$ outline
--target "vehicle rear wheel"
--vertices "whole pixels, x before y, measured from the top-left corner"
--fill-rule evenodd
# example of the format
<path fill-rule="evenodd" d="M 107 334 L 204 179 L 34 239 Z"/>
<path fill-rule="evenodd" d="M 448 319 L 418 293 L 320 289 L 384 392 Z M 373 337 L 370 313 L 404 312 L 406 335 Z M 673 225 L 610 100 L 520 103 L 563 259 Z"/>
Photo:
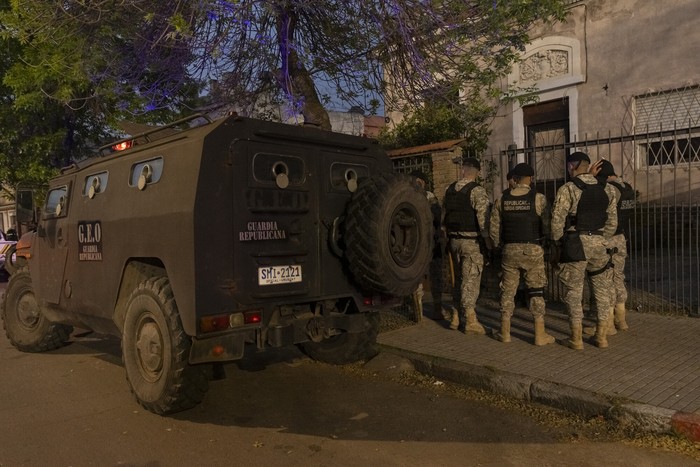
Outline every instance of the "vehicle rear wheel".
<path fill-rule="evenodd" d="M 342 332 L 342 333 L 319 342 L 306 342 L 300 345 L 302 350 L 309 356 L 315 360 L 332 364 L 346 364 L 368 359 L 376 355 L 378 352 L 376 341 L 379 328 L 379 312 L 365 313 L 366 319 L 365 332 L 355 333 Z"/>
<path fill-rule="evenodd" d="M 346 254 L 350 271 L 357 282 L 365 290 L 399 296 L 411 294 L 425 274 L 432 259 L 433 219 L 427 197 L 405 175 L 384 174 L 361 181 L 348 207 L 345 224 L 345 234 Z"/>
<path fill-rule="evenodd" d="M 192 341 L 184 332 L 168 277 L 155 277 L 143 281 L 132 293 L 128 300 L 122 339 L 122 354 L 127 378 L 133 394 L 141 405 L 149 411 L 159 414 L 168 414 L 192 408 L 201 402 L 208 389 L 208 366 L 192 366 L 187 362 Z"/>
<path fill-rule="evenodd" d="M 73 329 L 72 326 L 55 323 L 48 320 L 42 312 L 34 293 L 30 274 L 28 268 L 22 268 L 12 275 L 8 283 L 2 307 L 2 314 L 3 326 L 7 336 L 12 345 L 22 352 L 42 352 L 56 349 L 65 346 Z"/>

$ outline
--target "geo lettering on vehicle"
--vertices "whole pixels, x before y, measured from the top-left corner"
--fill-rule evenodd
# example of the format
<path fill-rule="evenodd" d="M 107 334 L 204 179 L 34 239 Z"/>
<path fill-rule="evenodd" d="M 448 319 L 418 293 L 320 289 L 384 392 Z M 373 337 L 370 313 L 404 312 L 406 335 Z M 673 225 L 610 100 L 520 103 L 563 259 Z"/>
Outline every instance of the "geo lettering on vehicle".
<path fill-rule="evenodd" d="M 239 241 L 252 241 L 275 240 L 282 240 L 287 238 L 286 230 L 278 228 L 277 221 L 258 221 L 256 222 L 249 222 L 245 225 L 247 230 L 238 232 L 239 236 Z"/>
<path fill-rule="evenodd" d="M 78 245 L 79 261 L 102 261 L 102 230 L 100 221 L 78 221 Z"/>

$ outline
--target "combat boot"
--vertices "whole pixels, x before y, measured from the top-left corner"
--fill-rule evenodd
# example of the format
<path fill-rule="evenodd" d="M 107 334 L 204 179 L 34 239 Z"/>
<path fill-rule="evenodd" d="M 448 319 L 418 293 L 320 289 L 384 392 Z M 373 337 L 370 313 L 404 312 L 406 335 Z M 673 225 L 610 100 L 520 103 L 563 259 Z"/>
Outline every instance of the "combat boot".
<path fill-rule="evenodd" d="M 615 308 L 611 307 L 608 314 L 608 323 L 606 336 L 610 336 L 618 334 L 617 333 L 617 332 L 613 318 L 614 314 L 614 309 Z"/>
<path fill-rule="evenodd" d="M 571 334 L 570 338 L 564 341 L 563 344 L 568 347 L 575 350 L 583 350 L 582 329 L 582 324 L 580 321 L 570 323 Z"/>
<path fill-rule="evenodd" d="M 447 319 L 446 311 L 443 309 L 441 301 L 433 301 L 433 310 L 431 318 L 434 320 L 440 320 Z"/>
<path fill-rule="evenodd" d="M 599 348 L 608 348 L 607 334 L 607 330 L 609 326 L 608 320 L 599 320 L 595 335 L 593 341 L 594 344 Z"/>
<path fill-rule="evenodd" d="M 423 312 L 422 293 L 414 292 L 412 297 L 413 299 L 414 321 L 419 322 L 423 316 Z"/>
<path fill-rule="evenodd" d="M 621 303 L 616 303 L 614 307 L 614 324 L 619 330 L 623 331 L 627 331 L 629 328 L 626 322 L 626 313 L 625 302 Z"/>
<path fill-rule="evenodd" d="M 510 328 L 511 322 L 509 317 L 502 317 L 501 324 L 500 332 L 496 333 L 496 337 L 500 342 L 507 343 L 511 342 Z"/>
<path fill-rule="evenodd" d="M 479 323 L 474 309 L 467 309 L 466 312 L 466 320 L 465 333 L 485 334 L 485 330 L 481 324 Z"/>
<path fill-rule="evenodd" d="M 542 346 L 554 343 L 555 339 L 554 336 L 547 334 L 545 328 L 544 316 L 538 316 L 534 318 L 535 340 L 535 346 Z"/>
<path fill-rule="evenodd" d="M 583 334 L 587 336 L 594 336 L 597 332 L 597 324 L 594 326 L 585 326 L 583 329 Z M 608 320 L 608 325 L 607 336 L 610 336 L 618 334 L 615 328 L 615 324 L 612 319 Z M 609 312 L 609 316 L 612 318 L 614 311 L 612 307 Z"/>
<path fill-rule="evenodd" d="M 460 322 L 458 310 L 454 309 L 451 316 L 450 321 L 449 328 L 453 330 L 457 330 L 459 327 Z"/>
<path fill-rule="evenodd" d="M 449 322 L 452 318 L 452 312 L 449 310 L 440 306 L 439 311 L 441 319 L 442 319 Z"/>

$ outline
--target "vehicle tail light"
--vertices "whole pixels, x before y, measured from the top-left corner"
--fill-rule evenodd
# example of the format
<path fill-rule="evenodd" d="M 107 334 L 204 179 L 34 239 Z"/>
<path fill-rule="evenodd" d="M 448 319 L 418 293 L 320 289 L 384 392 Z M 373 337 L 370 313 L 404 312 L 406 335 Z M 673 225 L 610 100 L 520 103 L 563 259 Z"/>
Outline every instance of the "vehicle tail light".
<path fill-rule="evenodd" d="M 245 324 L 256 324 L 261 322 L 262 320 L 262 312 L 260 311 L 252 311 L 244 313 L 244 320 Z"/>
<path fill-rule="evenodd" d="M 379 296 L 367 296 L 363 298 L 363 305 L 368 306 L 375 306 L 381 303 L 381 300 Z"/>
<path fill-rule="evenodd" d="M 363 297 L 363 306 L 383 306 L 399 304 L 403 298 L 390 295 L 376 295 L 370 296 Z"/>
<path fill-rule="evenodd" d="M 262 310 L 255 310 L 253 311 L 239 312 L 235 313 L 218 315 L 207 316 L 200 318 L 200 331 L 203 333 L 207 333 L 221 331 L 246 325 L 262 323 Z"/>
<path fill-rule="evenodd" d="M 227 329 L 230 327 L 230 317 L 227 313 L 226 315 L 221 315 L 207 316 L 200 318 L 200 328 L 201 332 L 206 333 L 219 331 Z"/>

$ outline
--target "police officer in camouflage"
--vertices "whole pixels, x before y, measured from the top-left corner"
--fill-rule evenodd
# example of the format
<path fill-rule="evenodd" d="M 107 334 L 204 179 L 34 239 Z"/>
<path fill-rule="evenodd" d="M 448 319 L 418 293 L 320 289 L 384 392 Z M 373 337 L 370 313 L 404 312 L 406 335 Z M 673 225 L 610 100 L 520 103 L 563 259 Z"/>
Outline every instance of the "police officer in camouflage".
<path fill-rule="evenodd" d="M 609 266 L 608 240 L 617 230 L 617 218 L 615 190 L 612 186 L 598 180 L 588 172 L 590 159 L 586 153 L 577 151 L 567 157 L 567 170 L 571 180 L 558 189 L 553 208 L 551 225 L 552 239 L 561 243 L 561 256 L 559 268 L 559 278 L 564 289 L 564 298 L 570 317 L 571 337 L 563 343 L 573 349 L 582 350 L 583 288 L 586 273 L 590 276 L 592 290 L 598 307 L 597 325 L 594 344 L 600 348 L 608 348 L 607 331 L 612 283 L 612 270 Z"/>
<path fill-rule="evenodd" d="M 474 157 L 462 158 L 461 178 L 446 189 L 443 212 L 444 212 L 443 224 L 447 234 L 455 278 L 453 292 L 455 301 L 458 305 L 458 310 L 451 316 L 450 329 L 459 329 L 460 317 L 465 323 L 464 333 L 485 334 L 485 329 L 478 321 L 475 308 L 480 289 L 481 278 L 484 264 L 484 259 L 481 249 L 483 244 L 488 250 L 493 247 L 488 235 L 489 199 L 485 189 L 476 182 L 481 170 L 480 161 Z"/>
<path fill-rule="evenodd" d="M 429 271 L 429 276 L 433 301 L 433 311 L 430 318 L 437 320 L 450 319 L 449 314 L 442 308 L 442 298 L 443 282 L 442 278 L 444 242 L 440 233 L 441 225 L 441 207 L 439 201 L 433 192 L 428 189 L 430 184 L 428 175 L 419 170 L 414 170 L 410 175 L 419 189 L 424 191 L 428 200 L 433 218 L 434 235 L 433 259 L 430 264 Z M 417 288 L 413 295 L 414 307 L 419 318 L 423 315 L 423 304 L 422 304 L 424 293 L 422 281 Z"/>
<path fill-rule="evenodd" d="M 629 224 L 636 205 L 636 197 L 633 187 L 616 175 L 612 163 L 606 160 L 599 161 L 598 179 L 604 180 L 616 190 L 618 225 L 614 234 L 608 243 L 612 252 L 613 274 L 613 283 L 614 287 L 613 300 L 614 307 L 613 311 L 614 319 L 609 323 L 608 334 L 613 335 L 619 330 L 625 331 L 629 329 L 626 320 L 626 309 L 625 305 L 628 297 L 625 281 L 624 269 L 627 256 L 627 248 L 626 241 L 628 237 Z"/>
<path fill-rule="evenodd" d="M 528 164 L 520 162 L 510 171 L 515 187 L 504 190 L 500 200 L 495 202 L 490 221 L 490 236 L 495 246 L 503 244 L 500 308 L 501 312 L 501 329 L 497 337 L 501 342 L 511 342 L 510 324 L 515 306 L 514 298 L 523 273 L 529 299 L 529 309 L 534 318 L 535 328 L 535 345 L 542 346 L 556 342 L 554 337 L 546 333 L 544 319 L 545 312 L 544 289 L 547 281 L 545 270 L 543 242 L 550 231 L 550 212 L 545 196 L 531 188 L 530 183 L 535 170 Z"/>

